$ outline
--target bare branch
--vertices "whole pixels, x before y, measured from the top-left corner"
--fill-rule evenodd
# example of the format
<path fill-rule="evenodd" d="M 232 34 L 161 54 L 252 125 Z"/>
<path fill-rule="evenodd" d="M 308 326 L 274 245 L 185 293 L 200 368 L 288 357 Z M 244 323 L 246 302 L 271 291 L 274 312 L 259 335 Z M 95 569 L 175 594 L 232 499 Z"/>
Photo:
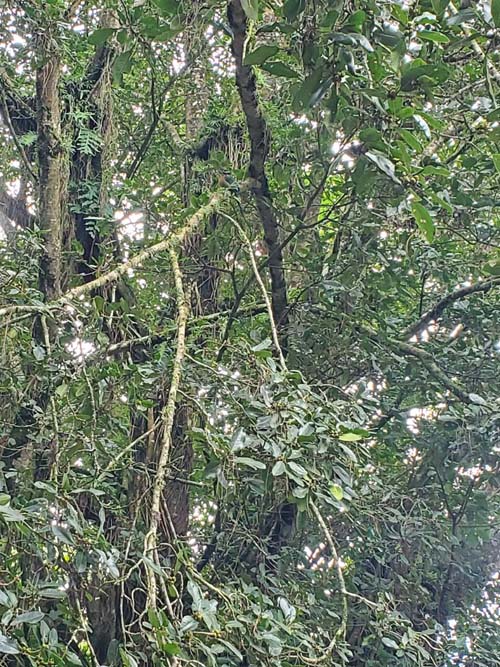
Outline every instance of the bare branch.
<path fill-rule="evenodd" d="M 462 288 L 449 294 L 443 298 L 432 308 L 423 315 L 417 322 L 412 325 L 404 332 L 403 337 L 407 339 L 410 338 L 424 330 L 429 323 L 439 318 L 447 307 L 457 301 L 475 293 L 482 292 L 487 292 L 494 287 L 500 285 L 500 276 L 493 279 Z"/>

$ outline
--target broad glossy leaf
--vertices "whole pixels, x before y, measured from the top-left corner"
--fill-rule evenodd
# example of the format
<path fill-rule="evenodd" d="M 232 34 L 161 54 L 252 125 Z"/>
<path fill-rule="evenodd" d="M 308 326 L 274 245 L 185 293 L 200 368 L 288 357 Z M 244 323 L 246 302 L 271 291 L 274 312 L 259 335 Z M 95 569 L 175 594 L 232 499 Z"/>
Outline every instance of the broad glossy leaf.
<path fill-rule="evenodd" d="M 285 18 L 289 21 L 293 21 L 304 11 L 306 4 L 306 0 L 285 0 L 283 7 L 283 14 Z"/>
<path fill-rule="evenodd" d="M 450 2 L 450 0 L 432 0 L 432 5 L 434 10 L 437 15 L 441 15 L 444 13 L 448 6 Z"/>
<path fill-rule="evenodd" d="M 113 75 L 115 82 L 121 84 L 123 77 L 123 75 L 129 72 L 132 66 L 132 51 L 130 50 L 119 55 L 116 59 L 113 65 Z"/>
<path fill-rule="evenodd" d="M 272 62 L 266 62 L 263 66 L 262 64 L 262 69 L 266 71 L 275 76 L 287 78 L 299 78 L 300 76 L 297 72 L 285 64 L 280 61 L 274 61 Z"/>
<path fill-rule="evenodd" d="M 331 86 L 331 77 L 324 78 L 324 71 L 322 66 L 310 74 L 305 80 L 299 89 L 295 96 L 295 101 L 299 109 L 305 109 L 313 107 L 324 96 Z"/>
<path fill-rule="evenodd" d="M 393 162 L 385 155 L 377 151 L 369 151 L 364 155 L 372 162 L 385 174 L 393 181 L 398 184 L 401 184 L 401 182 L 395 174 L 395 166 Z"/>
<path fill-rule="evenodd" d="M 279 460 L 274 465 L 272 469 L 272 475 L 276 477 L 281 475 L 285 472 L 286 468 L 285 464 L 283 461 Z"/>
<path fill-rule="evenodd" d="M 100 28 L 91 33 L 88 38 L 89 43 L 96 45 L 101 45 L 105 43 L 115 32 L 115 28 Z"/>
<path fill-rule="evenodd" d="M 261 469 L 265 469 L 266 467 L 265 463 L 249 457 L 235 457 L 235 462 L 241 465 L 244 465 L 251 468 L 255 470 Z"/>
<path fill-rule="evenodd" d="M 29 624 L 39 623 L 43 619 L 45 615 L 44 613 L 40 611 L 35 610 L 33 611 L 25 612 L 20 614 L 13 619 L 12 625 L 20 625 L 24 623 Z"/>
<path fill-rule="evenodd" d="M 153 0 L 154 4 L 160 9 L 162 13 L 169 14 L 174 14 L 178 12 L 181 6 L 180 0 Z"/>
<path fill-rule="evenodd" d="M 390 638 L 386 637 L 382 637 L 381 640 L 384 645 L 390 648 L 397 649 L 399 648 L 399 644 Z"/>
<path fill-rule="evenodd" d="M 429 41 L 436 43 L 445 44 L 449 43 L 450 40 L 448 36 L 443 33 L 435 31 L 427 30 L 423 30 L 417 33 L 420 38 Z"/>
<path fill-rule="evenodd" d="M 258 47 L 253 51 L 249 53 L 245 56 L 244 63 L 246 65 L 259 65 L 263 63 L 267 60 L 275 55 L 279 50 L 277 46 L 263 45 Z"/>
<path fill-rule="evenodd" d="M 338 439 L 344 442 L 355 442 L 361 440 L 364 436 L 360 434 L 353 432 L 347 432 L 340 435 L 339 435 Z"/>
<path fill-rule="evenodd" d="M 435 224 L 428 210 L 419 202 L 414 201 L 411 205 L 412 212 L 418 227 L 423 233 L 428 243 L 432 243 L 435 235 Z"/>
<path fill-rule="evenodd" d="M 21 522 L 25 521 L 25 516 L 19 511 L 13 508 L 7 504 L 0 504 L 0 516 L 7 522 Z"/>
<path fill-rule="evenodd" d="M 246 15 L 250 20 L 254 21 L 258 21 L 259 7 L 259 0 L 241 0 L 241 5 Z"/>
<path fill-rule="evenodd" d="M 404 129 L 399 129 L 398 131 L 400 135 L 406 143 L 411 148 L 419 153 L 423 152 L 423 148 L 418 140 L 411 131 Z"/>
<path fill-rule="evenodd" d="M 0 654 L 16 655 L 20 653 L 17 642 L 13 639 L 8 638 L 5 634 L 0 633 Z"/>
<path fill-rule="evenodd" d="M 342 500 L 344 496 L 343 489 L 337 484 L 332 484 L 329 488 L 330 492 L 334 498 L 338 501 Z"/>

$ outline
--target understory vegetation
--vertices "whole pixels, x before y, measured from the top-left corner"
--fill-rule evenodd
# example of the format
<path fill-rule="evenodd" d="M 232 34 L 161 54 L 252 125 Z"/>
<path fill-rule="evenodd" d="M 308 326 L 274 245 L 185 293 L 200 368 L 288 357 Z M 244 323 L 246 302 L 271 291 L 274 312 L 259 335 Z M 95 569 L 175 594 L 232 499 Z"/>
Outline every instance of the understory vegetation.
<path fill-rule="evenodd" d="M 0 665 L 7 667 L 309 667 L 500 666 L 499 604 L 500 246 L 500 1 L 406 0 L 2 0 L 0 12 Z"/>

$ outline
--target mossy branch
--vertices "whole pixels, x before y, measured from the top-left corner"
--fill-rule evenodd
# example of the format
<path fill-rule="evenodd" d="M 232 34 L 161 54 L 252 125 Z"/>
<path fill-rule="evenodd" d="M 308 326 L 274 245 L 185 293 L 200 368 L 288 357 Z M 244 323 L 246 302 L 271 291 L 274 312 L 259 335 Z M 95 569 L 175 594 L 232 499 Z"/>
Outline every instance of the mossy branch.
<path fill-rule="evenodd" d="M 150 512 L 150 525 L 144 541 L 144 555 L 155 561 L 157 553 L 157 537 L 160 518 L 160 509 L 163 492 L 167 478 L 167 472 L 172 442 L 172 430 L 174 422 L 177 397 L 181 379 L 183 362 L 186 351 L 186 330 L 189 313 L 189 307 L 185 292 L 176 247 L 169 247 L 169 252 L 174 278 L 178 313 L 177 324 L 177 343 L 167 401 L 162 411 L 161 419 L 163 427 L 163 435 L 160 448 L 156 473 L 154 481 Z M 147 606 L 153 609 L 157 608 L 157 590 L 155 573 L 145 560 L 147 588 Z"/>

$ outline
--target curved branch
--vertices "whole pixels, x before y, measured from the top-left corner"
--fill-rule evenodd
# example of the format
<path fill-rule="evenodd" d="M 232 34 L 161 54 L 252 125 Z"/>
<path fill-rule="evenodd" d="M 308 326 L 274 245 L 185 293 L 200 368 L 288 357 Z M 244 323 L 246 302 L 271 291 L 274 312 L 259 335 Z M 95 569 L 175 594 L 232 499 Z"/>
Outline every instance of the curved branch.
<path fill-rule="evenodd" d="M 494 287 L 500 285 L 500 277 L 495 277 L 490 280 L 474 284 L 474 285 L 462 288 L 451 293 L 442 298 L 433 308 L 428 311 L 415 323 L 405 330 L 403 337 L 410 338 L 425 329 L 430 322 L 437 319 L 442 315 L 443 311 L 453 303 L 475 293 L 482 292 L 487 292 Z"/>
<path fill-rule="evenodd" d="M 248 250 L 253 271 L 256 280 L 258 284 L 267 307 L 270 323 L 273 341 L 276 349 L 282 370 L 286 371 L 287 369 L 286 363 L 280 343 L 278 332 L 277 324 L 275 320 L 272 306 L 265 286 L 261 276 L 260 275 L 258 266 L 255 257 L 253 248 L 251 242 L 237 221 L 226 214 L 224 214 L 234 225 L 240 234 Z"/>

